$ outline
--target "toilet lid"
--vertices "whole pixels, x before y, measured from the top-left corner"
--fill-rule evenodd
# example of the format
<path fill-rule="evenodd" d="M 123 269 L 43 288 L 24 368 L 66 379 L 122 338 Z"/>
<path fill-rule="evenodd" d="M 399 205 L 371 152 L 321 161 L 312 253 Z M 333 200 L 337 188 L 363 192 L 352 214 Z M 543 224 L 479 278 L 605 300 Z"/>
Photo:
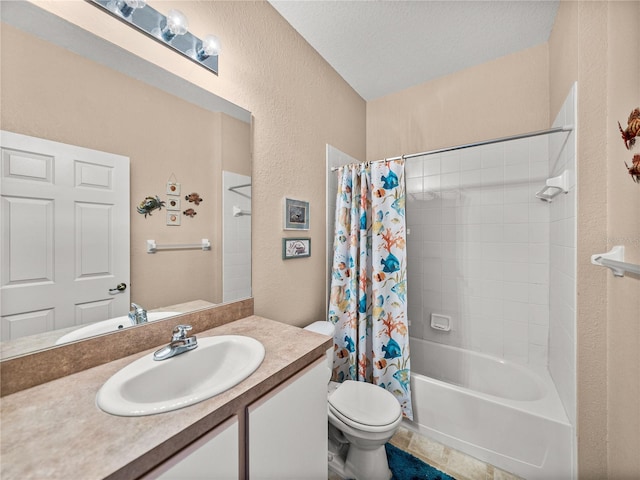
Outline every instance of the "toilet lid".
<path fill-rule="evenodd" d="M 385 426 L 396 422 L 401 415 L 401 409 L 399 403 L 391 393 L 376 385 L 357 381 L 347 380 L 328 397 L 329 406 L 337 416 L 360 425 L 377 426 Z"/>
<path fill-rule="evenodd" d="M 305 330 L 333 337 L 335 329 L 334 325 L 330 322 L 326 321 L 316 321 L 305 327 L 304 328 Z"/>

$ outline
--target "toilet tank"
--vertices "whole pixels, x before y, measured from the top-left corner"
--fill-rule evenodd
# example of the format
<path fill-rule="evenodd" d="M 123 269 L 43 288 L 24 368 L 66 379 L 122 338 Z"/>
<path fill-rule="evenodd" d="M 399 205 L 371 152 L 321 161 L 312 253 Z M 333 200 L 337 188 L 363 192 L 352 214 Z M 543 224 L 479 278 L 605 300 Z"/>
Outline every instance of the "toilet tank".
<path fill-rule="evenodd" d="M 303 329 L 331 337 L 333 338 L 335 330 L 334 326 L 331 322 L 325 321 L 316 321 L 305 327 Z M 326 351 L 327 363 L 330 375 L 332 371 L 333 367 L 333 346 Z"/>

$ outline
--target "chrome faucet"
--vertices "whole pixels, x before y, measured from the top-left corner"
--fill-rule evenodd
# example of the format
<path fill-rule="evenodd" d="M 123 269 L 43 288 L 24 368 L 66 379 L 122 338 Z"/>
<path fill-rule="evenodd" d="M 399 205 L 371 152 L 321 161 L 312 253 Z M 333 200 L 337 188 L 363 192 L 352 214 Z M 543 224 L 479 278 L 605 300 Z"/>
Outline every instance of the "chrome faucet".
<path fill-rule="evenodd" d="M 132 324 L 132 325 L 136 325 L 140 324 L 147 323 L 147 311 L 142 307 L 134 303 L 131 303 L 132 310 L 129 311 L 128 316 Z"/>
<path fill-rule="evenodd" d="M 154 360 L 161 361 L 194 349 L 198 346 L 196 336 L 187 337 L 187 332 L 193 328 L 189 325 L 178 325 L 173 329 L 172 341 L 167 345 L 158 350 L 154 354 Z"/>

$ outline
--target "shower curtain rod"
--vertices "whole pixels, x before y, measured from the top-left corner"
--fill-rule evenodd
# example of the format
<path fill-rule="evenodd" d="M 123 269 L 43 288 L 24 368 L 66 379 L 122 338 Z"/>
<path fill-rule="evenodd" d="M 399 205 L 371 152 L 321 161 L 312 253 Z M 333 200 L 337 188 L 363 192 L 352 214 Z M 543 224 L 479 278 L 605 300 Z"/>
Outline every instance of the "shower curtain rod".
<path fill-rule="evenodd" d="M 561 127 L 555 127 L 548 129 L 528 133 L 520 134 L 494 139 L 438 149 L 417 153 L 388 158 L 366 162 L 357 162 L 356 165 L 362 163 L 374 163 L 404 159 L 408 159 L 423 156 L 446 152 L 458 150 L 508 141 L 532 137 L 573 130 L 573 125 L 566 125 Z M 341 167 L 332 167 L 330 171 L 336 171 Z"/>

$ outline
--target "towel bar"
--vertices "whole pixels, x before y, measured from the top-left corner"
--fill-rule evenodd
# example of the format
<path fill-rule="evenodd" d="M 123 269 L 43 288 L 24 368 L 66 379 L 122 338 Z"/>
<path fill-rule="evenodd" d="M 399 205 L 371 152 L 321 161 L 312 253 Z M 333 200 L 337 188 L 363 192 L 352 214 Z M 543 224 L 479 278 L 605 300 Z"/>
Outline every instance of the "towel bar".
<path fill-rule="evenodd" d="M 602 254 L 596 254 L 591 256 L 591 263 L 597 265 L 604 266 L 611 269 L 614 276 L 623 277 L 626 271 L 640 276 L 640 265 L 624 262 L 624 246 L 614 246 L 609 252 Z"/>
<path fill-rule="evenodd" d="M 202 239 L 201 243 L 195 244 L 176 244 L 160 245 L 156 244 L 155 240 L 146 240 L 147 249 L 147 253 L 155 253 L 159 250 L 174 250 L 181 249 L 179 250 L 190 249 L 200 249 L 204 251 L 207 251 L 211 249 L 211 242 L 207 239 Z"/>

